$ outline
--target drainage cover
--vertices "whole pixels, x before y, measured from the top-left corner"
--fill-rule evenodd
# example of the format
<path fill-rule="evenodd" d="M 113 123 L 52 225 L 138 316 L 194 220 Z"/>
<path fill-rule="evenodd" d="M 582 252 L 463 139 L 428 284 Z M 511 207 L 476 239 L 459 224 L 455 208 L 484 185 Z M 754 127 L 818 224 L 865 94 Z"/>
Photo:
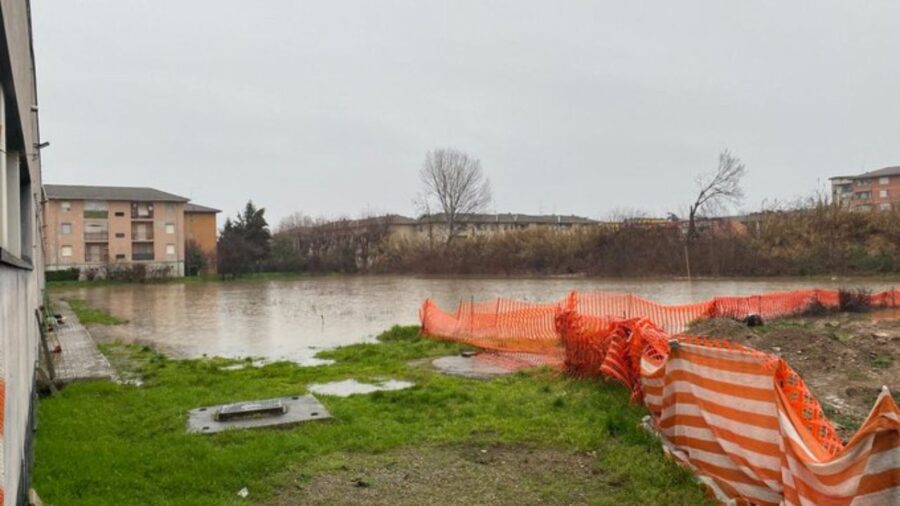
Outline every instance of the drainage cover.
<path fill-rule="evenodd" d="M 314 397 L 307 395 L 235 403 L 223 405 L 197 408 L 189 412 L 187 432 L 210 434 L 226 430 L 295 425 L 303 422 L 333 418 L 326 408 Z"/>
<path fill-rule="evenodd" d="M 219 408 L 215 411 L 214 419 L 217 421 L 229 421 L 239 419 L 255 418 L 269 416 L 280 416 L 288 412 L 284 402 L 280 399 L 267 400 L 254 402 L 245 402 L 226 405 Z"/>

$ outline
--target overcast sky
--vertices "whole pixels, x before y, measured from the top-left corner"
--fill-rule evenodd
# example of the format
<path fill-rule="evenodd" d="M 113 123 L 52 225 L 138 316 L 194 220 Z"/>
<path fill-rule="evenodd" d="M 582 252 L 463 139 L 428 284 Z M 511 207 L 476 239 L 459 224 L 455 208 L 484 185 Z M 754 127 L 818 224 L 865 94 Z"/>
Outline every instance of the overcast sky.
<path fill-rule="evenodd" d="M 480 158 L 493 186 L 495 211 L 560 213 L 604 217 L 614 208 L 639 208 L 655 214 L 681 210 L 692 197 L 695 174 L 714 169 L 719 151 L 727 147 L 747 164 L 745 209 L 756 209 L 763 201 L 811 194 L 831 176 L 900 164 L 900 1 L 671 1 L 615 2 L 367 1 L 32 0 L 42 135 L 52 146 L 43 151 L 46 183 L 153 186 L 234 213 L 248 198 L 267 208 L 272 223 L 296 210 L 315 216 L 358 215 L 363 212 L 413 213 L 412 200 L 419 188 L 418 171 L 427 150 L 449 145 Z"/>

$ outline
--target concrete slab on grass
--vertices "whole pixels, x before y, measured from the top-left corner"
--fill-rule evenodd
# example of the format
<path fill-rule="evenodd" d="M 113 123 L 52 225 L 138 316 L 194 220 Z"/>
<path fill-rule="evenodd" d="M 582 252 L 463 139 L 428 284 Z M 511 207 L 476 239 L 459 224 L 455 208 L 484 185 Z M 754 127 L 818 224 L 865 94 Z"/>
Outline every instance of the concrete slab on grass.
<path fill-rule="evenodd" d="M 197 408 L 189 412 L 187 432 L 192 433 L 210 434 L 228 430 L 283 426 L 290 426 L 305 422 L 333 418 L 326 409 L 314 396 L 306 395 L 237 403 Z"/>

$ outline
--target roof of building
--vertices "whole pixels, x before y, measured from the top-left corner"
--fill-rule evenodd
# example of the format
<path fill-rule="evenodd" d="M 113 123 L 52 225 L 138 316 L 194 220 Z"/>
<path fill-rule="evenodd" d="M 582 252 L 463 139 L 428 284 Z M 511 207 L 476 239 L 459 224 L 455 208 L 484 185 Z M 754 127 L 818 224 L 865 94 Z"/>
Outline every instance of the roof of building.
<path fill-rule="evenodd" d="M 457 217 L 457 220 L 462 223 L 483 223 L 526 224 L 595 224 L 600 222 L 595 220 L 579 216 L 571 215 L 531 215 L 512 213 L 503 213 L 499 214 L 462 214 Z M 422 216 L 418 221 L 427 222 L 432 221 L 443 222 L 445 219 L 443 212 L 438 214 L 426 215 Z"/>
<path fill-rule="evenodd" d="M 900 175 L 900 166 L 893 166 L 867 172 L 854 177 L 858 179 L 867 178 L 872 178 L 876 177 L 889 176 Z"/>
<path fill-rule="evenodd" d="M 221 210 L 193 203 L 187 203 L 184 208 L 184 212 L 203 213 L 220 213 Z"/>
<path fill-rule="evenodd" d="M 900 175 L 900 166 L 891 166 L 851 176 L 839 176 L 828 178 L 832 180 L 839 179 L 866 179 L 889 176 L 896 176 Z"/>
<path fill-rule="evenodd" d="M 187 198 L 165 192 L 151 188 L 143 187 L 88 186 L 84 185 L 63 185 L 45 184 L 44 188 L 48 199 L 55 200 L 63 199 L 76 200 L 95 200 L 128 201 L 177 202 L 189 202 Z"/>

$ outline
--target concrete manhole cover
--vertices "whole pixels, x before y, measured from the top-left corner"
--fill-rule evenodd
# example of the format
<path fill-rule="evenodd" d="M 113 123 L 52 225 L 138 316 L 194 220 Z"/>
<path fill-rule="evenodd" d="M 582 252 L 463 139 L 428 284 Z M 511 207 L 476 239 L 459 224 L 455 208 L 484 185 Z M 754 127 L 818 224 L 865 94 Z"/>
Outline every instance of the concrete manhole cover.
<path fill-rule="evenodd" d="M 188 433 L 212 434 L 226 430 L 296 425 L 303 422 L 328 419 L 332 417 L 325 407 L 313 396 L 306 395 L 236 403 L 198 408 L 190 411 L 188 418 Z"/>

